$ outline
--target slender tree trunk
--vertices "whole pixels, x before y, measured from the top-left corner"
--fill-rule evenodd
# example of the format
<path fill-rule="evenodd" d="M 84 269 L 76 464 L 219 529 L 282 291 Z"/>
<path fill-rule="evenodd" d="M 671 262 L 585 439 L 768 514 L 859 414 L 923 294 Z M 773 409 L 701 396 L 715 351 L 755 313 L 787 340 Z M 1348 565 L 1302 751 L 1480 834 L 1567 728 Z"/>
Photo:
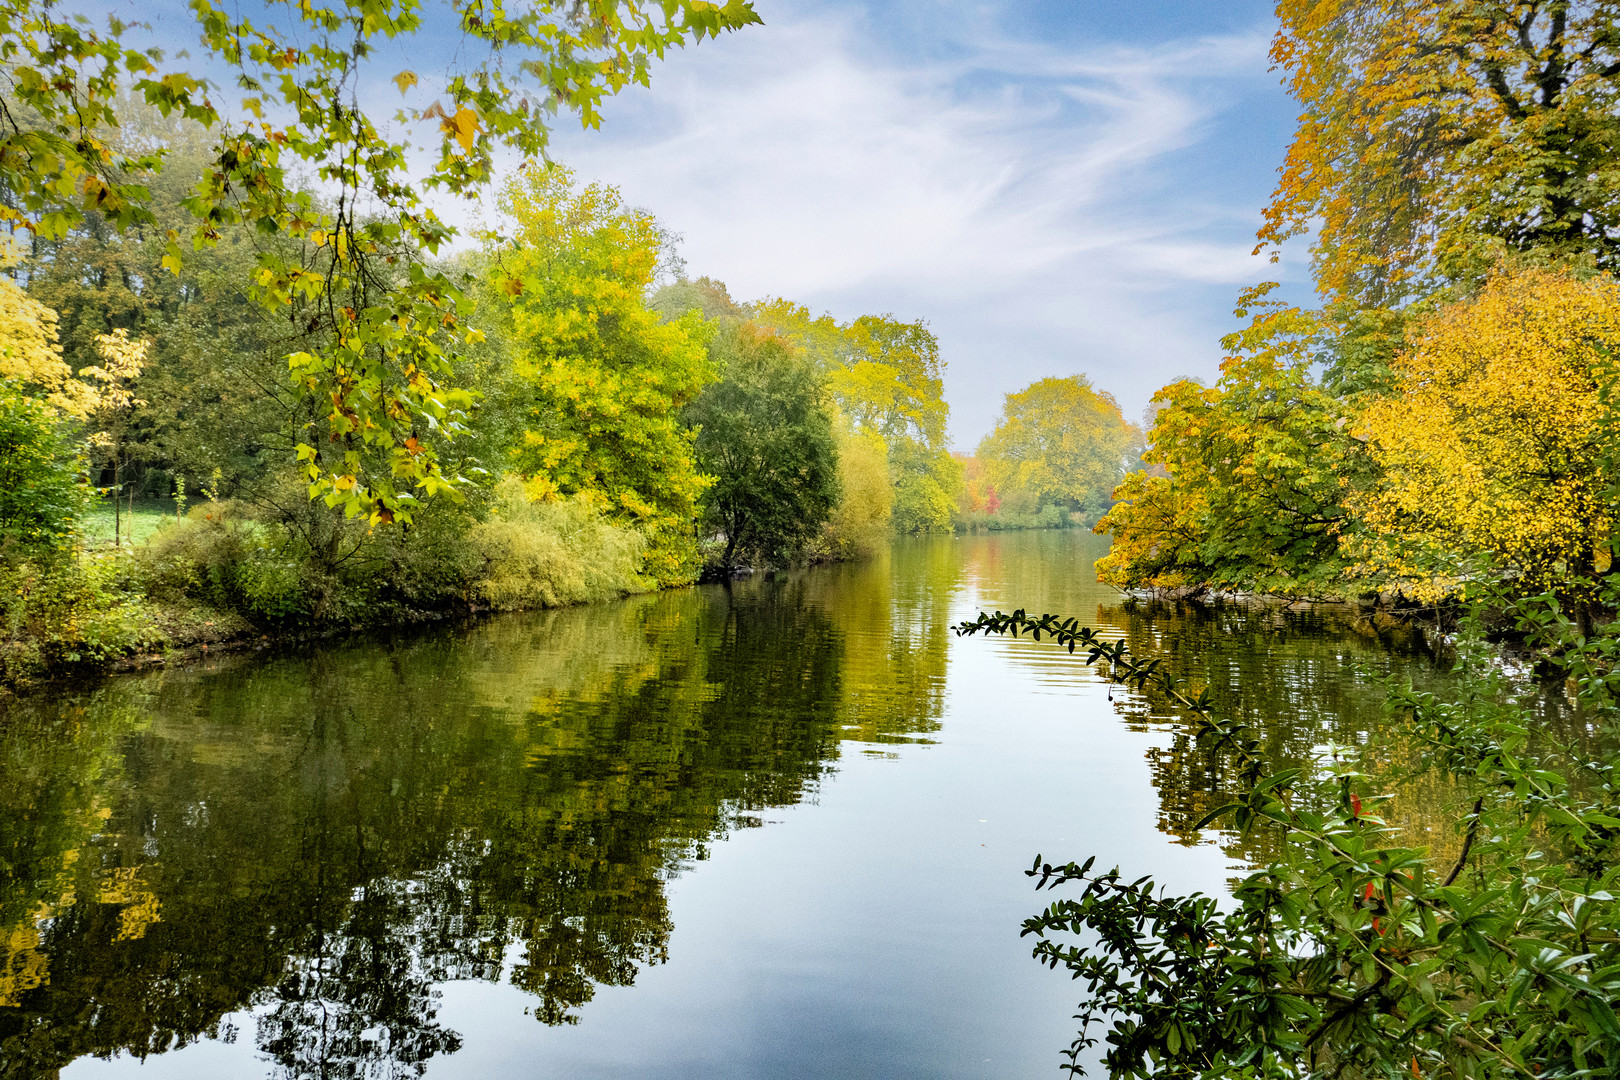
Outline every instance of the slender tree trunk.
<path fill-rule="evenodd" d="M 121 463 L 115 456 L 114 461 L 114 493 L 113 497 L 115 514 L 114 548 L 118 548 L 120 540 L 121 514 L 121 486 L 120 482 L 121 470 Z"/>

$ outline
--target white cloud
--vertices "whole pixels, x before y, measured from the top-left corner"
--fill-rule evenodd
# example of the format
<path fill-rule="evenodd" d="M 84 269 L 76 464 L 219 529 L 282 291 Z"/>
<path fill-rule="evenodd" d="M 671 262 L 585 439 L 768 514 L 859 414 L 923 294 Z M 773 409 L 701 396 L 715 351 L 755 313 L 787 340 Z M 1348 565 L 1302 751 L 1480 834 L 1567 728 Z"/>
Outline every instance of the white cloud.
<path fill-rule="evenodd" d="M 1244 194 L 1247 203 L 1224 207 L 1196 160 L 1225 108 L 1265 83 L 1264 34 L 1180 42 L 1152 50 L 1099 47 L 1081 55 L 989 35 L 906 56 L 873 47 L 854 14 L 824 9 L 808 15 L 761 3 L 769 23 L 680 54 L 655 69 L 652 90 L 629 93 L 609 105 L 602 131 L 559 136 L 557 153 L 588 177 L 608 180 L 683 235 L 690 270 L 721 278 L 740 296 L 786 295 L 847 317 L 875 309 L 931 319 L 945 348 L 954 435 L 969 446 L 992 424 L 1002 395 L 1044 375 L 1087 370 L 1135 413 L 1161 382 L 1188 371 L 1210 372 L 1236 287 L 1268 274 L 1249 253 L 1262 190 Z"/>

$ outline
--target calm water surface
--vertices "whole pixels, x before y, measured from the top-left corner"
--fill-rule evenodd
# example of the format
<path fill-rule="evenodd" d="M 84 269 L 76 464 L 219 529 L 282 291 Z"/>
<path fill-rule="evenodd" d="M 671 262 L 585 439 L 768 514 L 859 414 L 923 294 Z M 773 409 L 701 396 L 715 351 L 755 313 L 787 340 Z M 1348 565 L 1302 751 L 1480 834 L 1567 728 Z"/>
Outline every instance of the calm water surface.
<path fill-rule="evenodd" d="M 1181 889 L 1219 890 L 1252 852 L 1188 826 L 1221 798 L 1225 766 L 1192 746 L 1175 715 L 1115 690 L 1048 645 L 954 638 L 949 624 L 992 607 L 1071 612 L 1207 681 L 1230 709 L 1264 722 L 1277 755 L 1305 760 L 1323 742 L 1357 739 L 1379 721 L 1377 673 L 1435 677 L 1407 642 L 1309 615 L 1136 609 L 1092 581 L 1097 537 L 1050 532 L 905 542 L 872 563 L 328 647 L 274 658 L 233 658 L 0 706 L 0 1077 L 575 1078 L 1056 1077 L 1079 988 L 1032 962 L 1018 925 L 1041 905 L 1022 873 L 1036 853 L 1117 863 Z"/>

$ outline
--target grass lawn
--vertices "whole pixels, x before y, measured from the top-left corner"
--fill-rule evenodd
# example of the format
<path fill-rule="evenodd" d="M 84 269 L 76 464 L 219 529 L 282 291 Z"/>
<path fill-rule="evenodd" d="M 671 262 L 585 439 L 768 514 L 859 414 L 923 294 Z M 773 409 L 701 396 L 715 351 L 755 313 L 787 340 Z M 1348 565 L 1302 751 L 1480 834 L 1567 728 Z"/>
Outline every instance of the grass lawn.
<path fill-rule="evenodd" d="M 120 539 L 127 545 L 132 538 L 136 544 L 142 543 L 162 522 L 175 520 L 176 508 L 172 499 L 136 500 L 132 513 L 127 501 L 123 503 L 121 510 Z M 84 517 L 84 533 L 91 545 L 109 545 L 113 538 L 115 516 L 111 500 L 99 500 Z"/>

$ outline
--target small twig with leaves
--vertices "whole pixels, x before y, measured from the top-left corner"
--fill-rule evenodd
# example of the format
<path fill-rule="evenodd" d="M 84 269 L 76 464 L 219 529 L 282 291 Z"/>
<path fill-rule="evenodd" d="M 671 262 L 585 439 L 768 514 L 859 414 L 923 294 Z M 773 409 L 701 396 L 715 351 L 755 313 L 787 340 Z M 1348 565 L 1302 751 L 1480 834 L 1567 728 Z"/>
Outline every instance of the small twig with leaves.
<path fill-rule="evenodd" d="M 1197 829 L 1228 818 L 1241 833 L 1263 824 L 1278 831 L 1279 857 L 1237 883 L 1230 912 L 1204 895 L 1170 896 L 1146 877 L 1126 883 L 1118 870 L 1093 874 L 1093 860 L 1056 866 L 1037 857 L 1029 872 L 1041 890 L 1081 883 L 1081 896 L 1059 900 L 1023 925 L 1040 962 L 1067 969 L 1088 988 L 1066 1068 L 1084 1074 L 1081 1056 L 1098 1044 L 1092 1026 L 1109 1021 L 1102 1063 L 1112 1078 L 1300 1078 L 1338 1076 L 1596 1077 L 1620 1074 L 1619 870 L 1613 857 L 1612 790 L 1581 803 L 1570 796 L 1560 775 L 1522 750 L 1523 726 L 1477 687 L 1462 686 L 1455 702 L 1402 690 L 1394 703 L 1428 747 L 1430 767 L 1486 785 L 1467 814 L 1461 853 L 1444 877 L 1430 871 L 1427 850 L 1398 846 L 1395 829 L 1365 809 L 1352 764 L 1336 762 L 1315 777 L 1295 768 L 1271 772 L 1258 730 L 1218 715 L 1208 690 L 1190 688 L 1158 658 L 1141 658 L 1074 619 L 1020 612 L 982 614 L 954 628 L 959 635 L 996 634 L 1050 641 L 1099 668 L 1112 684 L 1159 695 L 1185 712 L 1200 742 L 1237 760 L 1239 794 L 1198 821 Z M 1616 773 L 1608 766 L 1589 770 L 1606 784 Z M 1471 860 L 1470 886 L 1458 884 Z"/>

